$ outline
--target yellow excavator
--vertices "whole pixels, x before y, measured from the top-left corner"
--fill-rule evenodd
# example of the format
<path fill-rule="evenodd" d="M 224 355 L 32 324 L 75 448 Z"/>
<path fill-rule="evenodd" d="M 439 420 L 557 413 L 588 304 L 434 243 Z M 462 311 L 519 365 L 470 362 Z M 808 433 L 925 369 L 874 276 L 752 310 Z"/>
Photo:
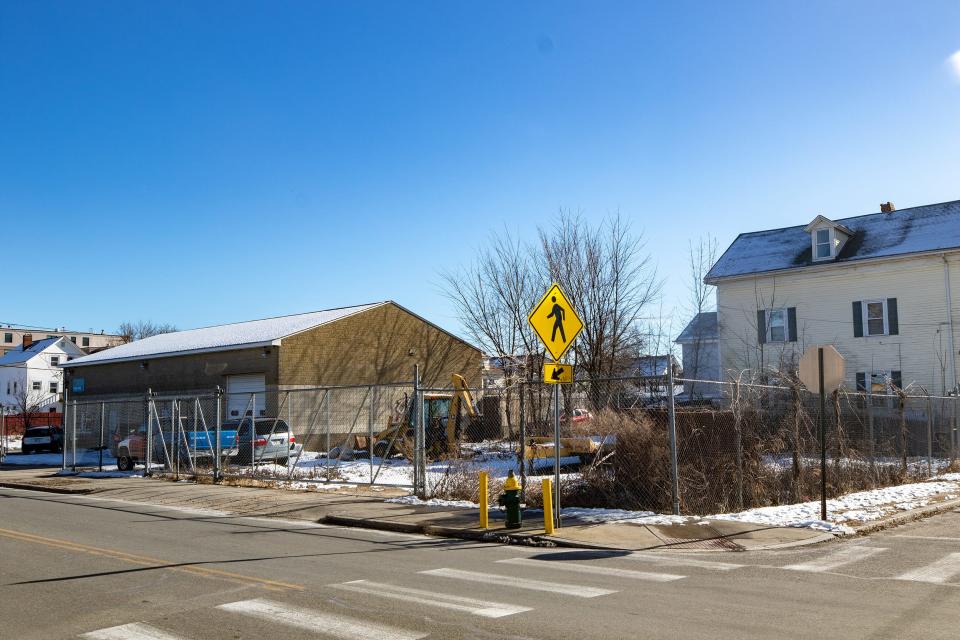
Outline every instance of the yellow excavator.
<path fill-rule="evenodd" d="M 448 394 L 424 393 L 425 448 L 428 458 L 433 460 L 460 457 L 460 444 L 465 434 L 476 432 L 481 418 L 465 379 L 460 374 L 452 374 L 453 393 Z M 411 460 L 414 449 L 415 423 L 414 403 L 405 400 L 398 403 L 396 409 L 388 419 L 388 425 L 371 439 L 366 436 L 355 436 L 355 449 L 371 451 L 375 457 L 388 457 L 399 452 Z"/>

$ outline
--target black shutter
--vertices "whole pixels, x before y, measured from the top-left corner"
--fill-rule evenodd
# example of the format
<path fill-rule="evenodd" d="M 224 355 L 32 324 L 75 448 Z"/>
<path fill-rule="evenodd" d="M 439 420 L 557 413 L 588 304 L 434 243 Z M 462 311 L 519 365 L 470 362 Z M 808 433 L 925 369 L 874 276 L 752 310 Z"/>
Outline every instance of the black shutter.
<path fill-rule="evenodd" d="M 866 374 L 863 372 L 857 372 L 856 375 L 856 390 L 862 392 L 867 390 L 866 385 Z"/>
<path fill-rule="evenodd" d="M 897 298 L 887 298 L 887 305 L 888 325 L 889 335 L 898 335 L 898 315 Z"/>
<path fill-rule="evenodd" d="M 764 344 L 767 340 L 767 313 L 764 309 L 757 310 L 757 344 Z"/>
<path fill-rule="evenodd" d="M 891 371 L 891 381 L 894 387 L 898 389 L 903 389 L 902 380 L 902 375 L 901 371 Z"/>
<path fill-rule="evenodd" d="M 852 303 L 853 313 L 854 337 L 863 337 L 863 327 L 862 304 L 859 300 Z"/>
<path fill-rule="evenodd" d="M 788 338 L 790 342 L 797 342 L 797 336 L 796 307 L 791 307 L 787 309 L 788 331 Z"/>

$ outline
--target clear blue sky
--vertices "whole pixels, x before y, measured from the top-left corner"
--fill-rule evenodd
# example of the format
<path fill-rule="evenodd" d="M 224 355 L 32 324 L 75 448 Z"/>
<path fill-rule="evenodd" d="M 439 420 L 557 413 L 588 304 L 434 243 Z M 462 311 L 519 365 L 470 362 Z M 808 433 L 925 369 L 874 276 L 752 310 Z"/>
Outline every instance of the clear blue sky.
<path fill-rule="evenodd" d="M 960 2 L 565 3 L 343 2 L 6 2 L 0 5 L 0 216 L 4 228 L 2 322 L 114 329 L 123 320 L 149 319 L 193 327 L 391 298 L 457 331 L 452 310 L 438 290 L 438 270 L 466 263 L 492 230 L 506 227 L 524 237 L 553 220 L 559 207 L 582 209 L 590 220 L 620 209 L 642 232 L 666 283 L 664 306 L 668 311 L 685 298 L 687 241 L 712 232 L 724 249 L 738 232 L 806 223 L 819 213 L 835 218 L 875 211 L 882 200 L 903 207 L 960 198 L 960 76 L 947 61 L 960 47 Z"/>

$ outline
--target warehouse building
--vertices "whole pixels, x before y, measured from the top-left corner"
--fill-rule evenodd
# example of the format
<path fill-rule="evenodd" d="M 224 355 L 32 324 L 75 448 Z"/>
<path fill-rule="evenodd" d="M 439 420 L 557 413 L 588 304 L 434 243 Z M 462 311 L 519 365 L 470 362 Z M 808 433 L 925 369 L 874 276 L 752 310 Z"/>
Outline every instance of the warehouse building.
<path fill-rule="evenodd" d="M 240 407 L 252 396 L 256 402 L 255 415 L 267 415 L 276 409 L 263 405 L 279 391 L 336 386 L 401 384 L 411 382 L 415 363 L 419 365 L 424 386 L 447 387 L 452 373 L 461 373 L 471 385 L 479 385 L 482 356 L 480 350 L 392 301 L 383 302 L 182 331 L 154 336 L 70 361 L 65 365 L 70 399 L 81 401 L 145 393 L 148 389 L 157 394 L 209 393 L 218 386 L 227 392 L 226 417 L 234 417 L 250 413 L 250 407 Z"/>

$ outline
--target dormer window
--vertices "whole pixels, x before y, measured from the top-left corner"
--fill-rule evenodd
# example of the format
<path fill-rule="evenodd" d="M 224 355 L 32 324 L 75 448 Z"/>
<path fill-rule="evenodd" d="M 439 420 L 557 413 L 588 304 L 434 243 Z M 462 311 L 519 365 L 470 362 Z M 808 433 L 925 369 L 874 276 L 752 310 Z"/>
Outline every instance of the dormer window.
<path fill-rule="evenodd" d="M 832 246 L 830 229 L 818 229 L 815 233 L 815 253 L 816 259 L 832 258 Z"/>
<path fill-rule="evenodd" d="M 803 229 L 811 236 L 812 261 L 815 262 L 835 259 L 839 254 L 845 242 L 855 233 L 850 229 L 819 214 L 811 223 Z"/>

